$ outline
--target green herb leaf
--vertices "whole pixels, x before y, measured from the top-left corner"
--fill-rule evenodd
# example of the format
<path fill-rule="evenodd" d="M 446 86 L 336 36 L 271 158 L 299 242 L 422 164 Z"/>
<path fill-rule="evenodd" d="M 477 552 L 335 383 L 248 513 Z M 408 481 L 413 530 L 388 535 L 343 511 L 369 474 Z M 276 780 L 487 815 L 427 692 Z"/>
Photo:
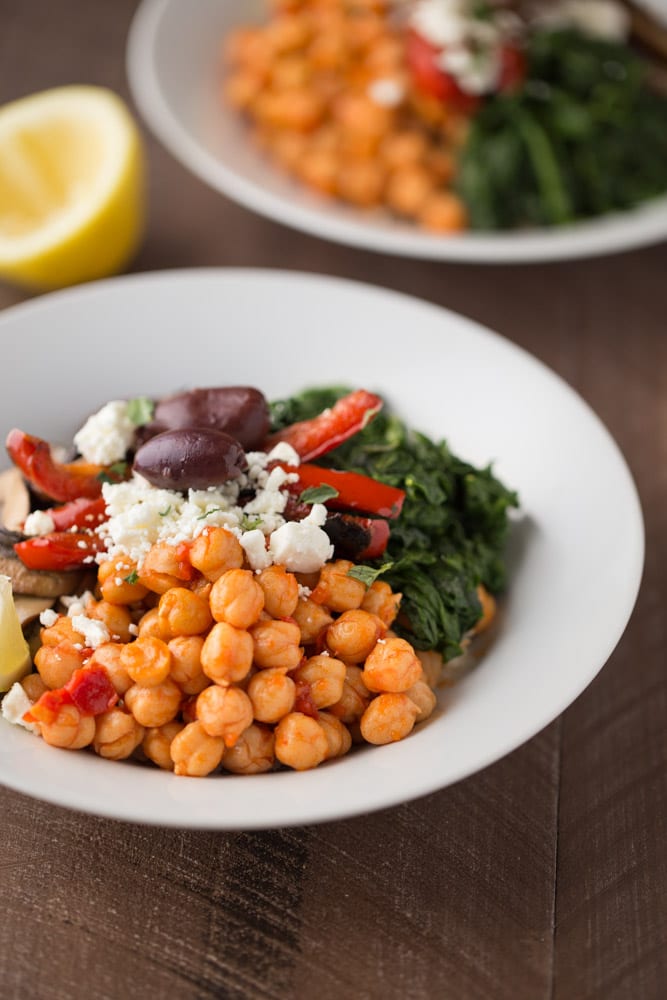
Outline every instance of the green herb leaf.
<path fill-rule="evenodd" d="M 158 513 L 160 517 L 166 517 L 170 513 L 172 509 L 172 505 L 169 505 L 164 511 L 158 512 Z"/>
<path fill-rule="evenodd" d="M 138 397 L 129 401 L 127 405 L 127 415 L 129 419 L 135 426 L 140 427 L 148 424 L 152 420 L 155 408 L 155 403 L 150 399 L 146 397 Z"/>
<path fill-rule="evenodd" d="M 348 571 L 347 576 L 360 581 L 368 587 L 372 585 L 378 577 L 392 568 L 393 562 L 388 562 L 379 567 L 375 568 L 365 564 L 355 565 Z"/>
<path fill-rule="evenodd" d="M 197 517 L 197 520 L 201 520 L 204 519 L 210 515 L 217 512 L 223 512 L 223 508 L 219 507 L 215 507 L 208 510 Z"/>
<path fill-rule="evenodd" d="M 250 531 L 256 529 L 262 522 L 262 518 L 258 516 L 253 517 L 243 513 L 241 521 L 241 527 L 243 531 Z"/>
<path fill-rule="evenodd" d="M 337 497 L 340 492 L 333 487 L 323 483 L 322 485 L 308 488 L 300 494 L 299 501 L 307 504 L 324 503 L 328 500 Z"/>
<path fill-rule="evenodd" d="M 103 483 L 115 483 L 124 478 L 127 472 L 128 466 L 128 462 L 121 461 L 113 464 L 98 474 L 96 478 Z"/>
<path fill-rule="evenodd" d="M 131 584 L 135 584 L 138 582 L 139 578 L 137 571 L 134 570 L 124 578 L 125 582 Z"/>

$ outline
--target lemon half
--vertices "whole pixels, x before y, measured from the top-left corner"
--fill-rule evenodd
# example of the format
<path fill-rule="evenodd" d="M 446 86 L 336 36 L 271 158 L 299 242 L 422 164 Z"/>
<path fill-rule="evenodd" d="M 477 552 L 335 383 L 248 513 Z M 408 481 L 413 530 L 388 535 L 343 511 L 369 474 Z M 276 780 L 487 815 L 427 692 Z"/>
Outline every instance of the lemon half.
<path fill-rule="evenodd" d="M 17 681 L 21 679 L 31 669 L 31 660 L 28 646 L 23 634 L 14 603 L 11 583 L 8 577 L 0 574 L 0 692 L 5 692 Z"/>
<path fill-rule="evenodd" d="M 50 289 L 107 276 L 123 269 L 137 249 L 144 231 L 144 162 L 140 134 L 124 102 L 108 89 L 85 86 L 69 86 L 38 93 L 0 107 L 0 277 L 35 289 Z"/>

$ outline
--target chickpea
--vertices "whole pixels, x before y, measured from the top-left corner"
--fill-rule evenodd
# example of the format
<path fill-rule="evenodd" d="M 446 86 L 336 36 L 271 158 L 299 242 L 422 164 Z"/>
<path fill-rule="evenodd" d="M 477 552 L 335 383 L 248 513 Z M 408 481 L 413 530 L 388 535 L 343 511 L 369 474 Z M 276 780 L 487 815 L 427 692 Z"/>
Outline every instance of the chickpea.
<path fill-rule="evenodd" d="M 233 74 L 226 79 L 224 86 L 224 94 L 226 101 L 230 106 L 242 111 L 247 110 L 252 104 L 262 90 L 263 80 L 257 73 L 243 70 Z"/>
<path fill-rule="evenodd" d="M 21 681 L 21 685 L 29 699 L 34 704 L 48 688 L 38 673 L 32 673 L 25 676 Z"/>
<path fill-rule="evenodd" d="M 132 754 L 143 738 L 144 730 L 129 713 L 117 706 L 95 718 L 95 734 L 93 745 L 95 752 L 102 757 L 113 760 L 127 759 Z"/>
<path fill-rule="evenodd" d="M 399 638 L 390 638 L 383 640 L 379 640 L 373 650 L 366 659 L 363 672 L 363 681 L 370 692 L 401 692 L 406 690 L 423 677 L 421 664 L 412 646 L 406 640 Z"/>
<path fill-rule="evenodd" d="M 288 132 L 271 132 L 269 136 L 271 152 L 280 165 L 288 170 L 294 169 L 300 163 L 308 148 L 307 138 L 300 133 Z"/>
<path fill-rule="evenodd" d="M 171 668 L 171 654 L 169 648 L 163 640 L 150 636 L 145 636 L 123 646 L 120 655 L 120 664 L 134 682 L 146 687 L 160 685 L 169 675 Z"/>
<path fill-rule="evenodd" d="M 62 642 L 66 642 L 73 646 L 76 643 L 82 643 L 83 638 L 81 634 L 75 631 L 72 623 L 72 619 L 66 616 L 60 615 L 53 625 L 41 629 L 40 636 L 42 646 L 57 646 Z"/>
<path fill-rule="evenodd" d="M 208 630 L 212 626 L 213 621 L 207 600 L 203 597 L 183 587 L 174 587 L 161 596 L 158 606 L 158 616 L 172 635 L 198 635 Z"/>
<path fill-rule="evenodd" d="M 197 695 L 210 684 L 210 679 L 203 672 L 201 661 L 201 653 L 205 642 L 202 636 L 178 636 L 168 642 L 168 647 L 171 654 L 171 677 L 186 695 Z"/>
<path fill-rule="evenodd" d="M 105 669 L 117 694 L 123 696 L 132 685 L 133 681 L 126 669 L 121 662 L 121 656 L 124 646 L 118 643 L 108 642 L 96 648 L 89 661 L 89 666 L 100 665 Z"/>
<path fill-rule="evenodd" d="M 286 571 L 284 567 L 277 565 L 273 565 L 261 571 L 257 577 L 257 581 L 262 589 L 264 597 L 264 609 L 273 619 L 292 617 L 299 599 L 298 584 L 296 578 L 293 574 Z"/>
<path fill-rule="evenodd" d="M 461 199 L 452 192 L 444 191 L 435 191 L 429 195 L 420 207 L 417 213 L 418 221 L 426 228 L 438 232 L 459 232 L 465 230 L 468 224 L 468 218 L 465 206 Z"/>
<path fill-rule="evenodd" d="M 281 669 L 268 669 L 260 671 L 253 676 L 248 684 L 247 693 L 251 703 L 254 717 L 257 721 L 265 723 L 276 723 L 293 709 L 296 695 L 296 686 L 293 680 Z"/>
<path fill-rule="evenodd" d="M 435 184 L 433 176 L 426 167 L 417 164 L 396 168 L 390 175 L 386 190 L 386 199 L 389 206 L 398 214 L 413 217 L 417 216 L 433 191 Z"/>
<path fill-rule="evenodd" d="M 139 582 L 149 590 L 161 595 L 173 587 L 177 587 L 192 579 L 193 569 L 184 547 L 171 545 L 166 542 L 156 542 L 151 547 L 139 571 Z"/>
<path fill-rule="evenodd" d="M 223 739 L 209 735 L 198 720 L 185 726 L 174 738 L 171 743 L 170 752 L 174 765 L 174 771 L 176 775 L 199 776 L 205 776 L 217 768 L 221 762 L 225 747 Z"/>
<path fill-rule="evenodd" d="M 318 709 L 330 706 L 341 700 L 346 674 L 346 665 L 340 660 L 328 655 L 320 654 L 311 657 L 294 671 L 294 679 L 309 685 L 312 701 Z"/>
<path fill-rule="evenodd" d="M 366 93 L 357 93 L 347 92 L 342 94 L 335 103 L 333 111 L 335 120 L 349 133 L 356 133 L 369 137 L 376 137 L 379 141 L 389 130 L 393 116 L 392 110 L 375 103 Z"/>
<path fill-rule="evenodd" d="M 376 642 L 386 631 L 384 624 L 378 617 L 366 611 L 359 609 L 353 609 L 345 612 L 328 627 L 326 634 L 327 646 L 335 656 L 347 663 L 354 664 L 363 662 L 375 646 Z"/>
<path fill-rule="evenodd" d="M 306 645 L 313 643 L 326 628 L 333 622 L 333 618 L 323 606 L 315 602 L 310 598 L 300 598 L 292 616 L 298 625 L 300 630 L 301 642 Z"/>
<path fill-rule="evenodd" d="M 338 176 L 337 191 L 340 197 L 349 202 L 360 207 L 372 207 L 380 203 L 384 186 L 384 172 L 378 164 L 372 160 L 356 160 L 350 159 L 340 165 Z"/>
<path fill-rule="evenodd" d="M 405 130 L 390 133 L 383 139 L 380 149 L 380 155 L 387 168 L 391 170 L 398 168 L 410 167 L 421 164 L 425 160 L 428 146 L 425 134 L 415 130 Z"/>
<path fill-rule="evenodd" d="M 333 33 L 331 34 L 323 34 L 314 39 L 308 50 L 307 54 L 309 63 L 314 71 L 339 71 L 344 68 L 348 55 L 348 47 L 343 33 Z"/>
<path fill-rule="evenodd" d="M 293 670 L 301 661 L 303 654 L 303 648 L 299 645 L 301 636 L 299 627 L 295 622 L 287 621 L 274 621 L 270 620 L 256 624 L 250 631 L 253 642 L 253 657 L 255 665 L 261 668 L 279 668 L 285 671 Z"/>
<path fill-rule="evenodd" d="M 59 709 L 55 720 L 51 723 L 42 723 L 40 727 L 41 734 L 45 742 L 52 746 L 73 750 L 77 750 L 89 745 L 93 740 L 95 733 L 95 721 L 92 716 L 82 715 L 76 706 L 72 704 L 64 704 Z"/>
<path fill-rule="evenodd" d="M 317 720 L 324 732 L 328 743 L 328 748 L 326 759 L 342 756 L 348 752 L 352 743 L 352 738 L 348 729 L 337 717 L 326 712 L 319 712 Z"/>
<path fill-rule="evenodd" d="M 280 762 L 296 770 L 307 770 L 315 767 L 326 758 L 329 748 L 329 744 L 323 729 L 315 719 L 298 712 L 292 712 L 283 718 L 275 728 L 275 755 Z"/>
<path fill-rule="evenodd" d="M 382 693 L 372 700 L 362 716 L 360 725 L 362 735 L 367 742 L 377 745 L 381 745 L 401 740 L 407 736 L 412 730 L 420 710 L 405 693 L 393 693 Z"/>
<path fill-rule="evenodd" d="M 318 583 L 310 597 L 313 602 L 324 605 L 335 612 L 342 612 L 360 607 L 366 591 L 365 583 L 348 576 L 348 572 L 355 565 L 349 560 L 337 560 L 323 565 Z"/>
<path fill-rule="evenodd" d="M 168 628 L 165 620 L 160 618 L 158 607 L 154 607 L 146 612 L 139 621 L 138 626 L 138 633 L 139 637 L 153 636 L 167 642 L 172 638 L 172 634 Z"/>
<path fill-rule="evenodd" d="M 267 127 L 279 129 L 291 129 L 302 132 L 309 132 L 321 122 L 324 112 L 324 107 L 321 96 L 305 87 L 260 94 L 254 103 L 254 112 L 258 121 Z"/>
<path fill-rule="evenodd" d="M 273 731 L 268 727 L 252 723 L 241 735 L 233 747 L 226 748 L 222 760 L 222 766 L 229 772 L 248 775 L 265 772 L 271 770 L 275 760 Z"/>
<path fill-rule="evenodd" d="M 125 556 L 108 559 L 98 567 L 98 581 L 103 599 L 110 604 L 127 605 L 142 600 L 148 592 L 146 587 L 138 582 L 133 583 L 129 582 L 128 576 L 131 580 L 136 572 L 136 563 Z"/>
<path fill-rule="evenodd" d="M 310 32 L 306 21 L 297 16 L 283 15 L 270 22 L 264 30 L 264 36 L 268 41 L 274 54 L 281 54 L 302 48 L 308 41 Z"/>
<path fill-rule="evenodd" d="M 297 176 L 307 185 L 316 191 L 326 195 L 335 195 L 337 188 L 339 167 L 337 155 L 331 151 L 323 149 L 310 149 L 304 153 L 299 163 L 295 165 Z"/>
<path fill-rule="evenodd" d="M 82 656 L 80 651 L 75 649 L 68 641 L 63 641 L 54 646 L 48 645 L 40 647 L 35 655 L 34 662 L 40 677 L 47 688 L 53 689 L 63 687 L 70 679 L 73 673 L 82 666 Z"/>
<path fill-rule="evenodd" d="M 247 629 L 258 620 L 264 607 L 264 592 L 251 570 L 233 569 L 224 573 L 213 585 L 210 597 L 210 606 L 213 616 L 217 622 L 225 622 L 239 629 Z"/>
<path fill-rule="evenodd" d="M 184 728 L 183 724 L 175 721 L 156 728 L 146 729 L 142 744 L 142 748 L 145 754 L 151 761 L 164 770 L 173 770 L 174 765 L 170 752 L 171 744 L 176 735 Z"/>
<path fill-rule="evenodd" d="M 174 719 L 179 711 L 182 697 L 180 689 L 171 679 L 167 679 L 161 684 L 149 687 L 136 684 L 125 693 L 125 703 L 136 720 L 142 726 L 153 728 L 162 726 Z"/>
<path fill-rule="evenodd" d="M 432 689 L 425 680 L 419 680 L 404 692 L 417 707 L 419 711 L 416 721 L 420 722 L 428 718 L 434 710 L 437 703 L 437 697 Z"/>
<path fill-rule="evenodd" d="M 361 604 L 362 609 L 380 618 L 386 626 L 390 626 L 397 616 L 402 594 L 392 592 L 391 587 L 384 581 L 376 580 L 367 590 Z"/>
<path fill-rule="evenodd" d="M 310 68 L 307 61 L 302 55 L 290 54 L 277 59 L 271 69 L 270 85 L 276 89 L 300 88 L 307 85 L 310 77 Z"/>
<path fill-rule="evenodd" d="M 225 622 L 220 622 L 214 625 L 204 642 L 201 653 L 201 663 L 204 674 L 212 680 L 220 684 L 238 683 L 247 675 L 252 665 L 254 644 L 252 637 L 248 631 L 236 628 Z"/>
<path fill-rule="evenodd" d="M 244 551 L 238 540 L 232 532 L 221 526 L 206 527 L 203 532 L 195 539 L 190 548 L 190 561 L 193 567 L 200 571 L 208 581 L 214 582 L 227 570 L 243 567 Z"/>
<path fill-rule="evenodd" d="M 495 598 L 481 583 L 477 588 L 477 595 L 482 608 L 482 613 L 480 618 L 470 631 L 469 635 L 476 635 L 489 628 L 495 618 L 497 606 Z"/>
<path fill-rule="evenodd" d="M 360 719 L 370 700 L 370 693 L 364 683 L 363 674 L 360 668 L 355 666 L 347 666 L 346 671 L 346 676 L 343 686 L 343 690 L 340 700 L 329 707 L 330 713 L 348 725 Z"/>
<path fill-rule="evenodd" d="M 247 694 L 236 686 L 223 686 L 214 684 L 202 691 L 196 701 L 196 717 L 210 736 L 222 737 L 227 748 L 233 746 L 244 731 L 253 722 L 253 706 Z"/>
<path fill-rule="evenodd" d="M 112 639 L 126 643 L 133 637 L 129 627 L 133 624 L 131 613 L 126 607 L 102 600 L 98 602 L 91 601 L 86 605 L 85 613 L 89 618 L 101 621 L 107 628 Z"/>
<path fill-rule="evenodd" d="M 442 656 L 439 652 L 431 650 L 428 651 L 416 650 L 416 654 L 421 664 L 425 679 L 431 688 L 434 688 L 439 682 L 441 678 L 443 669 L 443 660 Z"/>

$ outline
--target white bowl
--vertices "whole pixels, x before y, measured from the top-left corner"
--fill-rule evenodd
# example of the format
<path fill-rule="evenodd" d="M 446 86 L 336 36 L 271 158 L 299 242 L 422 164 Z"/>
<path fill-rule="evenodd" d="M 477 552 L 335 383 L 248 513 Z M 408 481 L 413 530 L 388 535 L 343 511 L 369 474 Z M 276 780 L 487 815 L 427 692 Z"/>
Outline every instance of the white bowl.
<path fill-rule="evenodd" d="M 142 0 L 134 19 L 128 40 L 127 63 L 130 86 L 137 105 L 152 130 L 176 158 L 206 183 L 251 209 L 299 230 L 345 244 L 411 257 L 492 263 L 526 262 L 585 257 L 628 249 L 663 240 L 667 235 L 667 197 L 657 199 L 634 210 L 568 226 L 502 233 L 473 232 L 451 236 L 434 235 L 379 212 L 364 212 L 315 195 L 279 171 L 253 144 L 239 115 L 223 103 L 221 96 L 221 40 L 236 26 L 261 20 L 266 6 L 261 0 L 197 0 L 196 4 L 176 0 Z"/>
<path fill-rule="evenodd" d="M 643 563 L 643 525 L 636 491 L 621 454 L 596 416 L 562 380 L 518 347 L 462 317 L 412 298 L 350 282 L 281 272 L 195 270 L 126 277 L 49 295 L 0 315 L 0 343 L 25 345 L 25 350 L 5 351 L 0 399 L 0 435 L 15 426 L 55 441 L 69 441 L 84 417 L 108 399 L 163 394 L 186 387 L 216 384 L 255 384 L 274 399 L 314 384 L 350 383 L 382 392 L 401 417 L 435 437 L 446 437 L 454 451 L 478 465 L 493 461 L 497 475 L 519 492 L 522 508 L 511 535 L 509 589 L 502 603 L 501 627 L 486 657 L 454 687 L 441 693 L 437 712 L 400 744 L 363 748 L 305 774 L 286 771 L 248 777 L 181 778 L 151 767 L 102 760 L 89 751 L 65 752 L 0 719 L 0 782 L 55 803 L 121 819 L 182 827 L 237 828 L 266 827 L 330 820 L 389 806 L 449 785 L 498 759 L 543 728 L 584 689 L 608 658 L 624 629 L 635 600 Z"/>

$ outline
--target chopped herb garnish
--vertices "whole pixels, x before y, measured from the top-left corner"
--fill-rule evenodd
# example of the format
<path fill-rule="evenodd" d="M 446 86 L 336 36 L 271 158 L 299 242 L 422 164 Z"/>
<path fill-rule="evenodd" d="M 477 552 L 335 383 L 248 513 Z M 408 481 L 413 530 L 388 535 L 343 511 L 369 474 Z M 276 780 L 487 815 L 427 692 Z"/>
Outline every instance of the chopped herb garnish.
<path fill-rule="evenodd" d="M 299 497 L 299 501 L 307 504 L 324 503 L 328 500 L 339 496 L 339 491 L 333 487 L 323 483 L 322 485 L 314 487 L 310 487 L 304 490 Z"/>
<path fill-rule="evenodd" d="M 170 505 L 163 511 L 158 512 L 159 516 L 161 517 L 165 517 L 170 513 L 172 509 L 172 505 Z"/>
<path fill-rule="evenodd" d="M 128 463 L 124 461 L 120 461 L 111 465 L 106 469 L 102 471 L 97 475 L 97 479 L 103 483 L 115 483 L 124 478 L 127 472 L 128 467 Z"/>
<path fill-rule="evenodd" d="M 154 402 L 146 397 L 138 397 L 129 401 L 127 407 L 127 415 L 129 419 L 135 426 L 140 427 L 148 424 L 152 420 L 155 408 Z"/>
<path fill-rule="evenodd" d="M 219 507 L 214 507 L 206 511 L 197 517 L 197 520 L 201 520 L 204 519 L 210 515 L 217 512 L 223 512 L 223 508 Z"/>
<path fill-rule="evenodd" d="M 139 580 L 139 576 L 136 570 L 132 570 L 124 579 L 126 583 L 132 584 L 136 584 Z"/>
<path fill-rule="evenodd" d="M 261 517 L 252 517 L 243 513 L 241 521 L 241 527 L 243 531 L 250 531 L 256 529 L 261 525 L 262 521 Z"/>
<path fill-rule="evenodd" d="M 360 581 L 369 587 L 375 582 L 378 577 L 389 570 L 393 567 L 393 562 L 388 562 L 379 567 L 372 567 L 368 565 L 362 564 L 354 566 L 348 571 L 347 576 Z"/>

